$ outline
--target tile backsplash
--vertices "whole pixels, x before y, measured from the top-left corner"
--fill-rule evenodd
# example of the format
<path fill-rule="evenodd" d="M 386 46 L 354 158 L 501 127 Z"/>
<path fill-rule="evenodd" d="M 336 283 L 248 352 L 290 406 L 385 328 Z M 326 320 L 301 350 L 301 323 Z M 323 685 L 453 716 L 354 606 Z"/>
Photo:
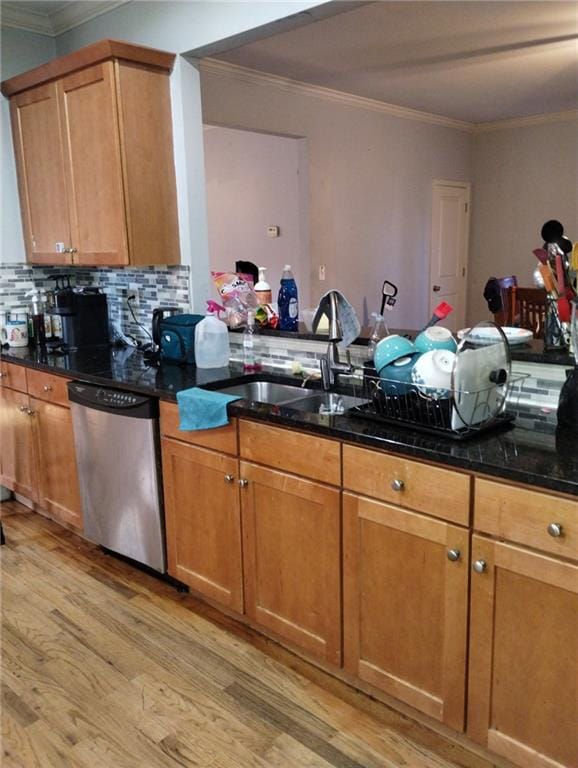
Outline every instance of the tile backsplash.
<path fill-rule="evenodd" d="M 71 285 L 81 287 L 99 287 L 107 296 L 111 326 L 119 326 L 124 333 L 142 341 L 148 341 L 147 333 L 131 318 L 126 299 L 130 292 L 138 293 L 138 303 L 133 305 L 138 322 L 148 330 L 150 329 L 153 309 L 159 306 L 178 306 L 185 312 L 190 311 L 189 286 L 189 268 L 185 266 L 165 266 L 114 268 L 52 267 L 31 266 L 27 264 L 0 264 L 0 313 L 17 306 L 26 306 L 29 302 L 26 293 L 36 286 L 51 289 L 55 284 L 54 278 L 60 275 L 71 275 Z"/>

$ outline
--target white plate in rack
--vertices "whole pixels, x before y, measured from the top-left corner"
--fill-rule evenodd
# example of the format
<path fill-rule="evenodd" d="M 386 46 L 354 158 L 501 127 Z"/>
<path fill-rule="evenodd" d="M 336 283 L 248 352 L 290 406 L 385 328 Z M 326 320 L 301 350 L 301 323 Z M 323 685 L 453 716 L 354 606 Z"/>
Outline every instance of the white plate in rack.
<path fill-rule="evenodd" d="M 471 330 L 469 328 L 463 329 L 457 332 L 458 339 L 462 340 L 466 334 L 469 334 L 469 341 L 475 344 L 484 345 L 494 344 L 500 341 L 501 337 L 498 329 L 494 327 L 484 327 Z M 513 327 L 502 327 L 501 330 L 504 334 L 510 346 L 514 346 L 529 343 L 533 337 L 532 331 L 525 329 Z"/>

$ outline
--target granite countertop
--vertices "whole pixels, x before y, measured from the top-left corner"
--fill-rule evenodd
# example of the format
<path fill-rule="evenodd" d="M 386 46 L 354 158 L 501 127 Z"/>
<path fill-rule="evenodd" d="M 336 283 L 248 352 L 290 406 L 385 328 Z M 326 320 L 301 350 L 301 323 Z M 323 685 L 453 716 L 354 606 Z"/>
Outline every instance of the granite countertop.
<path fill-rule="evenodd" d="M 229 405 L 230 415 L 245 416 L 342 440 L 466 470 L 572 495 L 578 496 L 578 434 L 558 432 L 550 434 L 523 427 L 525 423 L 519 418 L 515 426 L 480 435 L 466 441 L 455 441 L 447 437 L 424 434 L 403 426 L 392 426 L 344 416 L 309 414 L 283 406 L 267 405 L 240 400 Z M 194 367 L 164 364 L 159 367 L 150 365 L 139 350 L 128 348 L 99 347 L 56 356 L 30 348 L 2 350 L 2 357 L 9 361 L 98 384 L 113 386 L 174 401 L 179 390 L 197 386 L 213 389 L 225 382 L 231 384 L 252 378 L 244 376 L 240 363 L 221 369 L 198 369 Z M 288 377 L 272 371 L 261 374 L 270 380 L 287 381 Z"/>

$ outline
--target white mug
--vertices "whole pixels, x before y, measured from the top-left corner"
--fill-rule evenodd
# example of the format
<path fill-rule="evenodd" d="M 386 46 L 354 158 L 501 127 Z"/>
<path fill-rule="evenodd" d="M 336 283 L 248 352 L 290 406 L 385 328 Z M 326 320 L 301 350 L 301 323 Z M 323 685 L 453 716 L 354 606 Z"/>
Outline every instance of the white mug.
<path fill-rule="evenodd" d="M 27 319 L 12 318 L 8 318 L 0 330 L 2 344 L 7 344 L 11 347 L 27 347 L 29 342 L 28 333 L 28 324 Z"/>

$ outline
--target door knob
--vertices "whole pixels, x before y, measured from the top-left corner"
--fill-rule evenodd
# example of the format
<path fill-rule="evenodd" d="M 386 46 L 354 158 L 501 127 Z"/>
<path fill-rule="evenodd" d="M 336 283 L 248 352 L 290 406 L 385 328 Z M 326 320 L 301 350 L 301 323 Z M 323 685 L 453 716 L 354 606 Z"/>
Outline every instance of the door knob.
<path fill-rule="evenodd" d="M 438 292 L 441 291 L 441 286 L 437 285 L 434 285 L 432 289 L 434 292 Z"/>
<path fill-rule="evenodd" d="M 485 560 L 481 559 L 480 560 L 476 560 L 473 565 L 473 569 L 476 573 L 481 574 L 485 572 L 487 568 L 487 564 Z"/>
<path fill-rule="evenodd" d="M 238 483 L 240 487 L 244 488 L 248 486 L 249 481 L 245 479 L 239 479 Z"/>
<path fill-rule="evenodd" d="M 456 549 L 449 549 L 447 552 L 447 557 L 449 561 L 454 562 L 459 561 L 461 554 L 460 550 Z"/>

